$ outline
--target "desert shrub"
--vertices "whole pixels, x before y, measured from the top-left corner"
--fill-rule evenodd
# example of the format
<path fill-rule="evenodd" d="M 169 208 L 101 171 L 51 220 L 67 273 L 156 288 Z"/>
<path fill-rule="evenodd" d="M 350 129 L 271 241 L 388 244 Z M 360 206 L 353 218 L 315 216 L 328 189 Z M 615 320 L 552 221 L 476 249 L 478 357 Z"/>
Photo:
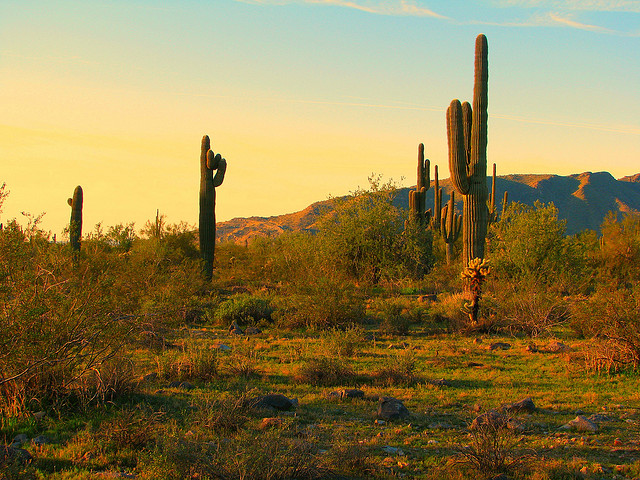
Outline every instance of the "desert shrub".
<path fill-rule="evenodd" d="M 167 350 L 161 355 L 156 357 L 156 367 L 158 375 L 162 378 L 173 381 L 210 381 L 216 378 L 219 373 L 219 360 L 218 350 L 209 346 L 199 344 L 192 341 L 184 344 L 181 349 L 173 350 Z"/>
<path fill-rule="evenodd" d="M 599 246 L 599 251 L 596 256 L 599 267 L 600 283 L 609 284 L 615 287 L 633 283 L 640 280 L 640 213 L 628 213 L 621 218 L 611 212 L 605 219 L 601 227 L 601 235 Z"/>
<path fill-rule="evenodd" d="M 500 221 L 492 225 L 489 236 L 490 256 L 493 274 L 502 279 L 508 279 L 514 283 L 525 281 L 530 284 L 538 284 L 562 292 L 578 292 L 585 289 L 590 279 L 585 251 L 586 245 L 577 237 L 565 237 L 566 221 L 558 219 L 558 210 L 552 203 L 547 205 L 537 202 L 532 206 L 515 202 L 510 204 Z"/>
<path fill-rule="evenodd" d="M 335 200 L 335 209 L 320 220 L 318 224 L 318 236 L 320 244 L 320 253 L 324 259 L 324 268 L 328 271 L 336 271 L 347 275 L 352 279 L 369 284 L 376 284 L 383 278 L 390 278 L 411 274 L 420 275 L 429 270 L 433 262 L 431 255 L 431 237 L 429 233 L 414 231 L 405 233 L 405 222 L 407 214 L 395 207 L 393 201 L 398 189 L 392 181 L 382 184 L 380 177 L 370 176 L 370 190 L 357 190 L 347 197 Z"/>
<path fill-rule="evenodd" d="M 373 372 L 372 376 L 375 383 L 387 386 L 410 386 L 416 383 L 419 379 L 417 372 L 417 364 L 414 351 L 407 349 L 397 351 L 394 355 L 387 358 L 382 367 Z"/>
<path fill-rule="evenodd" d="M 496 327 L 500 330 L 505 330 L 512 333 L 521 332 L 532 337 L 550 333 L 552 329 L 566 323 L 569 319 L 570 315 L 568 302 L 555 293 L 551 292 L 536 284 L 530 285 L 526 283 L 516 284 L 509 282 L 497 282 L 493 287 L 496 314 L 498 318 Z"/>
<path fill-rule="evenodd" d="M 409 297 L 397 296 L 398 297 L 378 298 L 369 304 L 369 308 L 372 314 L 379 323 L 381 332 L 394 335 L 406 335 L 409 331 L 411 325 L 421 324 L 428 319 L 428 310 L 424 305 L 420 304 L 413 298 Z"/>
<path fill-rule="evenodd" d="M 630 288 L 622 288 L 602 287 L 590 296 L 575 299 L 571 307 L 571 324 L 578 333 L 588 336 L 597 337 L 601 342 L 599 347 L 588 353 L 589 363 L 594 369 L 612 371 L 630 369 L 637 370 L 640 366 L 640 286 L 635 285 Z"/>
<path fill-rule="evenodd" d="M 295 375 L 295 380 L 300 383 L 304 383 L 319 386 L 346 385 L 354 383 L 355 375 L 350 366 L 342 359 L 334 357 L 318 357 L 316 358 L 309 358 L 303 361 L 299 367 Z"/>
<path fill-rule="evenodd" d="M 508 428 L 507 422 L 488 422 L 470 430 L 467 443 L 456 445 L 457 458 L 456 462 L 468 467 L 482 478 L 490 478 L 501 473 L 509 474 L 522 472 L 531 462 L 533 457 L 531 452 L 523 452 L 518 449 L 519 439 L 515 430 Z"/>
<path fill-rule="evenodd" d="M 213 315 L 214 322 L 218 325 L 228 325 L 235 321 L 241 324 L 256 323 L 262 320 L 271 321 L 271 317 L 273 310 L 270 299 L 259 296 L 255 296 L 247 293 L 243 293 L 232 296 L 218 306 Z"/>
<path fill-rule="evenodd" d="M 325 331 L 322 335 L 322 342 L 324 351 L 330 355 L 335 355 L 339 357 L 349 357 L 354 355 L 358 346 L 362 345 L 364 338 L 364 329 L 358 325 L 348 325 L 344 328 L 332 328 Z"/>
<path fill-rule="evenodd" d="M 275 310 L 272 316 L 278 325 L 285 328 L 309 327 L 319 329 L 342 327 L 362 323 L 365 319 L 365 310 L 364 299 L 362 295 L 353 284 L 343 282 L 340 278 L 318 277 L 314 283 L 306 285 L 299 285 L 294 292 L 286 296 L 280 296 L 275 299 Z"/>

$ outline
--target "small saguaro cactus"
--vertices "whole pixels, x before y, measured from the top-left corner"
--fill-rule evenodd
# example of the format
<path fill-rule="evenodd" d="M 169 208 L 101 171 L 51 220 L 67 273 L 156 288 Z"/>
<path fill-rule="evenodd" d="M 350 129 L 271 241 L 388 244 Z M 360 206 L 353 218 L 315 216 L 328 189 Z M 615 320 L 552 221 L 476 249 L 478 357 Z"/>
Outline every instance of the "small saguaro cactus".
<path fill-rule="evenodd" d="M 430 161 L 424 158 L 424 146 L 421 142 L 418 147 L 418 156 L 417 181 L 416 190 L 409 191 L 409 203 L 412 221 L 413 220 L 420 225 L 426 225 L 430 222 L 431 212 L 426 210 L 426 193 L 430 186 Z"/>
<path fill-rule="evenodd" d="M 441 222 L 442 214 L 441 215 L 442 207 L 442 190 L 439 186 L 438 166 L 436 164 L 434 167 L 434 203 L 433 216 L 431 219 L 431 227 L 433 231 L 438 232 L 440 231 Z"/>
<path fill-rule="evenodd" d="M 82 224 L 83 193 L 82 186 L 77 186 L 74 191 L 73 197 L 68 199 L 67 203 L 71 206 L 71 214 L 69 228 L 70 247 L 75 251 L 80 251 L 81 246 Z"/>
<path fill-rule="evenodd" d="M 488 217 L 488 221 L 490 224 L 498 221 L 498 213 L 496 207 L 496 165 L 494 162 L 493 166 L 492 183 L 491 193 L 489 195 L 488 206 L 489 212 Z M 508 199 L 508 192 L 505 190 L 504 194 L 501 214 L 504 215 L 505 210 L 506 211 Z"/>
<path fill-rule="evenodd" d="M 481 34 L 476 38 L 475 53 L 475 69 L 473 103 L 473 108 L 466 102 L 462 104 L 456 99 L 452 101 L 447 111 L 447 128 L 449 147 L 449 165 L 452 183 L 456 191 L 463 196 L 463 262 L 466 267 L 473 258 L 484 258 L 485 245 L 488 221 L 486 170 L 487 128 L 488 69 L 487 52 L 487 41 L 485 36 Z"/>
<path fill-rule="evenodd" d="M 444 240 L 446 249 L 446 261 L 449 266 L 451 264 L 453 256 L 453 246 L 459 235 L 462 229 L 462 216 L 455 212 L 455 194 L 452 190 L 448 203 L 441 209 L 441 215 L 440 232 Z"/>
<path fill-rule="evenodd" d="M 202 139 L 201 145 L 200 166 L 199 220 L 199 243 L 202 262 L 202 272 L 206 280 L 211 280 L 213 273 L 213 266 L 215 254 L 216 231 L 215 212 L 216 188 L 223 183 L 227 165 L 226 160 L 219 154 L 215 154 L 210 148 L 210 139 L 206 134 Z"/>

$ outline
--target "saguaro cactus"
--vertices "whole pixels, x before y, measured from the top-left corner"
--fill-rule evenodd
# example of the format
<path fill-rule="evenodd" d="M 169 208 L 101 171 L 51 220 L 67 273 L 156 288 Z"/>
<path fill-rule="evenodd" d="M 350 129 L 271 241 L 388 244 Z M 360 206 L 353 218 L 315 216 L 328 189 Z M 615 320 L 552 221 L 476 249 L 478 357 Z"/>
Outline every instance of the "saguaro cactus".
<path fill-rule="evenodd" d="M 462 216 L 455 212 L 455 194 L 452 190 L 448 203 L 442 208 L 440 218 L 441 216 L 440 232 L 444 240 L 446 249 L 446 260 L 448 265 L 451 264 L 453 255 L 453 246 L 459 235 L 462 229 Z"/>
<path fill-rule="evenodd" d="M 74 191 L 73 198 L 69 198 L 67 202 L 71 207 L 71 213 L 69 229 L 70 245 L 74 251 L 80 251 L 81 246 L 82 224 L 83 193 L 82 186 L 77 186 Z"/>
<path fill-rule="evenodd" d="M 496 206 L 496 165 L 494 162 L 493 167 L 492 180 L 492 184 L 491 193 L 489 194 L 488 207 L 489 211 L 488 218 L 489 224 L 494 223 L 498 221 L 498 212 Z M 508 192 L 505 190 L 503 198 L 502 211 L 502 216 L 506 210 L 508 201 Z"/>
<path fill-rule="evenodd" d="M 431 216 L 431 211 L 426 211 L 426 193 L 430 186 L 430 161 L 424 158 L 424 146 L 421 142 L 418 147 L 418 156 L 417 181 L 416 190 L 409 191 L 409 202 L 411 217 L 414 221 L 421 225 L 427 225 Z"/>
<path fill-rule="evenodd" d="M 476 38 L 475 53 L 475 68 L 473 108 L 466 102 L 462 104 L 456 99 L 452 101 L 447 111 L 447 128 L 449 147 L 449 165 L 452 183 L 456 191 L 463 196 L 463 260 L 466 267 L 473 258 L 484 258 L 484 254 L 488 220 L 486 171 L 487 123 L 488 74 L 487 45 L 486 37 L 481 34 Z"/>
<path fill-rule="evenodd" d="M 215 216 L 215 205 L 216 195 L 215 188 L 219 186 L 223 183 L 227 165 L 226 160 L 219 154 L 214 155 L 210 148 L 210 139 L 206 134 L 201 141 L 200 170 L 201 174 L 200 181 L 199 206 L 199 243 L 202 262 L 202 271 L 206 280 L 211 280 L 213 272 L 213 266 L 215 254 L 216 229 Z"/>

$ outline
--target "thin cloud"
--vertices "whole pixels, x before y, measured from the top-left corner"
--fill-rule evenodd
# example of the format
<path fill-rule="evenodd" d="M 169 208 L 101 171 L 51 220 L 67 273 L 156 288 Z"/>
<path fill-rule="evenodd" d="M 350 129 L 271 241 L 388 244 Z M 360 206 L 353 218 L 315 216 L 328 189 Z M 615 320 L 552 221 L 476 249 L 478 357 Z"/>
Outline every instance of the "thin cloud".
<path fill-rule="evenodd" d="M 549 18 L 555 23 L 573 28 L 590 31 L 601 33 L 614 34 L 618 32 L 599 26 L 581 23 L 561 16 L 555 13 L 549 13 Z"/>
<path fill-rule="evenodd" d="M 540 8 L 546 8 L 555 10 L 578 11 L 611 12 L 627 12 L 640 13 L 640 3 L 636 0 L 493 0 L 493 5 L 500 7 Z"/>
<path fill-rule="evenodd" d="M 296 3 L 335 6 L 359 10 L 365 12 L 378 15 L 428 17 L 448 20 L 449 18 L 425 7 L 420 6 L 411 0 L 402 0 L 388 1 L 379 0 L 375 1 L 369 0 L 291 0 L 235 0 L 247 3 L 269 5 L 275 5 L 279 6 L 283 5 Z"/>

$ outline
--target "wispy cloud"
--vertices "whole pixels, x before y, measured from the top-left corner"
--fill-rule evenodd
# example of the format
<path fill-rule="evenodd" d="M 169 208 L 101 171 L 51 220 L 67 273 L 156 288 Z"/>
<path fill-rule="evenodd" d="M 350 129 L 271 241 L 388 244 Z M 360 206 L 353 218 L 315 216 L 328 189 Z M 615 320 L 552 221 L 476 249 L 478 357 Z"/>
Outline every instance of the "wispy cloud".
<path fill-rule="evenodd" d="M 409 0 L 304 0 L 236 0 L 246 3 L 269 5 L 304 4 L 309 4 L 335 6 L 359 10 L 372 14 L 394 16 L 405 16 L 428 17 L 443 19 L 449 18 L 425 7 L 418 5 L 415 1 Z"/>
<path fill-rule="evenodd" d="M 637 0 L 493 0 L 492 5 L 499 7 L 541 8 L 556 10 L 575 11 L 610 12 L 629 12 L 640 13 L 640 2 Z"/>

